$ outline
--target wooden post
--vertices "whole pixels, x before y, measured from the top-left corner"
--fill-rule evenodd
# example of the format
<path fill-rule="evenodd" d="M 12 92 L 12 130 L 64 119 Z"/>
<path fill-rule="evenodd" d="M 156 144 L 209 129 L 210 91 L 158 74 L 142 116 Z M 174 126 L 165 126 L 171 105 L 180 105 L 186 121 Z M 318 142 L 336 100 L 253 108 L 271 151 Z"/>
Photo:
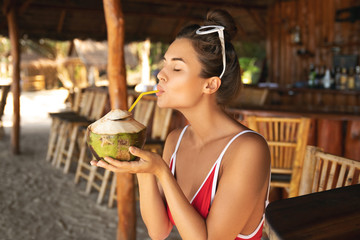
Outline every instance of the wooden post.
<path fill-rule="evenodd" d="M 17 21 L 16 16 L 15 1 L 9 2 L 11 1 L 5 1 L 4 6 L 4 11 L 6 15 L 8 24 L 10 43 L 11 41 L 11 50 L 13 70 L 12 77 L 12 82 L 13 104 L 13 124 L 11 137 L 12 151 L 15 155 L 20 153 L 19 135 L 20 135 L 20 52 L 19 37 Z"/>
<path fill-rule="evenodd" d="M 127 94 L 126 77 L 124 57 L 124 19 L 120 0 L 103 0 L 104 9 L 107 28 L 108 48 L 108 68 L 109 90 L 111 106 L 112 109 L 120 109 L 127 110 Z M 136 210 L 134 188 L 134 179 L 132 174 L 117 173 L 116 178 L 117 176 L 117 191 L 118 223 L 117 240 L 135 240 L 136 236 Z"/>

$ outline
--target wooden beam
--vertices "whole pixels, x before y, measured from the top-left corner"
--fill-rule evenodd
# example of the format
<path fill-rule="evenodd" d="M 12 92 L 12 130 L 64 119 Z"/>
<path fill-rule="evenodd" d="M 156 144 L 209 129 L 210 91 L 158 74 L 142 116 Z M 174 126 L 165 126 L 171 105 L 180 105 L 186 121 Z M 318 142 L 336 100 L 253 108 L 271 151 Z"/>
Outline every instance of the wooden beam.
<path fill-rule="evenodd" d="M 124 36 L 125 32 L 124 19 L 121 2 L 120 0 L 103 0 L 106 24 L 107 24 L 108 48 L 108 66 L 109 90 L 111 106 L 112 109 L 120 109 L 127 110 L 127 91 L 125 65 L 124 54 Z M 118 223 L 117 240 L 136 240 L 136 207 L 135 198 L 134 179 L 132 174 L 126 173 L 116 173 L 117 183 L 117 193 Z"/>
<path fill-rule="evenodd" d="M 29 6 L 30 4 L 33 0 L 25 0 L 21 5 L 19 8 L 18 14 L 21 15 L 24 13 Z"/>
<path fill-rule="evenodd" d="M 136 11 L 126 10 L 122 12 L 127 16 L 144 17 L 155 18 L 159 18 L 176 19 L 183 18 L 196 21 L 203 20 L 203 16 L 185 15 L 183 13 L 173 14 L 161 14 L 154 12 L 148 12 L 142 11 L 144 12 Z M 32 4 L 32 7 L 40 9 L 66 10 L 70 12 L 75 11 L 94 12 L 94 14 L 104 11 L 100 8 L 91 8 L 81 7 L 71 6 L 61 5 L 39 4 Z M 156 6 L 153 7 L 156 8 Z"/>
<path fill-rule="evenodd" d="M 196 0 L 198 1 L 190 0 L 182 0 L 178 2 L 174 2 L 173 0 L 141 0 L 139 1 L 132 1 L 132 3 L 139 3 L 137 4 L 144 3 L 166 4 L 172 5 L 177 4 L 182 5 L 189 4 L 200 7 L 213 8 L 222 8 L 227 7 L 225 8 L 252 9 L 261 10 L 265 10 L 269 7 L 266 5 L 255 4 L 241 3 L 246 1 L 238 2 L 216 1 L 212 1 Z M 248 1 L 246 2 L 250 2 L 252 1 Z"/>
<path fill-rule="evenodd" d="M 62 10 L 60 15 L 58 24 L 57 28 L 57 32 L 60 33 L 62 32 L 64 21 L 66 14 L 66 10 Z"/>
<path fill-rule="evenodd" d="M 257 26 L 258 28 L 265 37 L 266 35 L 266 28 L 265 23 L 262 19 L 258 12 L 255 11 L 251 9 L 245 9 L 245 10 L 248 14 L 253 20 Z"/>
<path fill-rule="evenodd" d="M 18 28 L 16 16 L 16 11 L 15 4 L 12 4 L 8 10 L 6 15 L 8 24 L 9 31 L 9 35 L 11 46 L 12 63 L 13 67 L 12 83 L 13 105 L 13 124 L 11 137 L 12 151 L 15 155 L 20 153 L 20 145 L 19 141 L 20 131 L 20 49 Z"/>

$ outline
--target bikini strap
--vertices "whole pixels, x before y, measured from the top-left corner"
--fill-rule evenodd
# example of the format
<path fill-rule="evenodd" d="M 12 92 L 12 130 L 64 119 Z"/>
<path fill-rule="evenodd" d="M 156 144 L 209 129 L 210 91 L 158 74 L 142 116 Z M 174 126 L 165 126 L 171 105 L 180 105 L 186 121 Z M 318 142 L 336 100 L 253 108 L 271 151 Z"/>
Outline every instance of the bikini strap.
<path fill-rule="evenodd" d="M 175 175 L 175 171 L 176 155 L 181 142 L 183 136 L 185 132 L 189 125 L 186 125 L 183 129 L 180 135 L 179 136 L 175 149 L 171 157 L 170 162 L 171 169 L 170 169 L 173 175 Z"/>
<path fill-rule="evenodd" d="M 236 138 L 244 134 L 249 132 L 257 134 L 263 137 L 262 135 L 252 130 L 244 130 L 236 135 L 230 140 L 221 153 L 216 161 L 216 165 L 215 172 L 212 189 L 211 200 L 211 204 L 213 200 L 215 195 L 217 183 L 218 176 L 221 163 L 222 159 L 228 148 Z"/>
<path fill-rule="evenodd" d="M 174 153 L 176 153 L 177 152 L 181 142 L 183 136 L 185 132 L 189 125 L 186 125 L 183 129 L 180 135 L 179 136 L 176 146 Z"/>

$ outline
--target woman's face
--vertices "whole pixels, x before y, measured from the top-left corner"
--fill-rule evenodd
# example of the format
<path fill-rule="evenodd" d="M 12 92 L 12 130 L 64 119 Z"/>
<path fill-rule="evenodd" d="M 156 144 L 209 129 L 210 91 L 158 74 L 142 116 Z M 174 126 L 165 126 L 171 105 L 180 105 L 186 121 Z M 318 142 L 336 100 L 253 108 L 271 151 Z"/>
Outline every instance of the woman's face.
<path fill-rule="evenodd" d="M 169 47 L 164 57 L 163 67 L 157 76 L 159 80 L 158 88 L 159 92 L 157 93 L 158 99 L 158 106 L 161 107 L 179 109 L 193 107 L 201 98 L 205 82 L 205 79 L 199 77 L 201 66 L 190 40 L 183 38 L 181 39 L 176 39 Z"/>

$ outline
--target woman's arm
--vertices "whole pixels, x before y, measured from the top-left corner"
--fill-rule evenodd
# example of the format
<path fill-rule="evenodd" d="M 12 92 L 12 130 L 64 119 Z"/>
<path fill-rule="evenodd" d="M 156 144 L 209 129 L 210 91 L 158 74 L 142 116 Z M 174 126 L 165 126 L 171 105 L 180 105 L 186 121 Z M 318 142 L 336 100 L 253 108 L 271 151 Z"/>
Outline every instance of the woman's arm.
<path fill-rule="evenodd" d="M 169 234 L 172 228 L 172 225 L 168 217 L 164 202 L 159 190 L 155 176 L 153 174 L 143 173 L 139 173 L 137 176 L 139 186 L 140 202 L 140 209 L 143 220 L 148 230 L 148 233 L 151 239 L 165 239 Z"/>
<path fill-rule="evenodd" d="M 149 235 L 153 239 L 165 239 L 169 234 L 173 226 L 168 217 L 163 192 L 160 185 L 157 181 L 156 177 L 152 174 L 148 173 L 138 173 L 137 176 L 139 186 L 140 202 L 140 209 L 142 217 L 144 222 L 147 227 Z M 175 130 L 169 134 L 166 140 L 164 147 L 163 154 L 163 158 L 167 166 L 168 171 L 170 172 L 169 165 L 171 156 L 175 148 L 176 143 L 179 135 L 179 131 Z"/>

